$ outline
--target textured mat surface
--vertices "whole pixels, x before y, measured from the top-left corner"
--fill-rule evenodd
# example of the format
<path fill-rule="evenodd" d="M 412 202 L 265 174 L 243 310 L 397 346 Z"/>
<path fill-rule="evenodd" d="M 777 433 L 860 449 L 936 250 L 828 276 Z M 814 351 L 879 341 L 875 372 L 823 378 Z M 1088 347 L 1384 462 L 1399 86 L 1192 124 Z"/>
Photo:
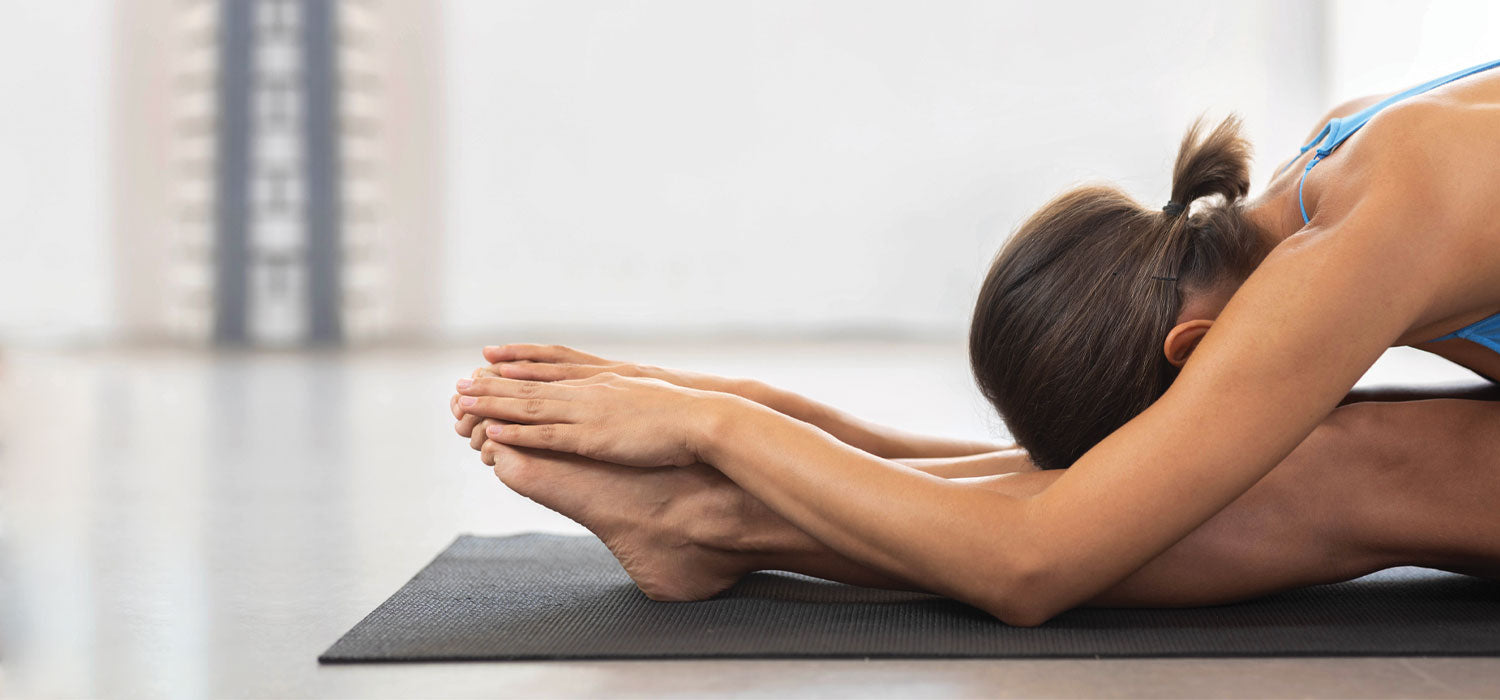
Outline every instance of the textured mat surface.
<path fill-rule="evenodd" d="M 1373 655 L 1500 655 L 1500 583 L 1423 569 L 1394 569 L 1342 584 L 1312 587 L 1235 605 L 1190 609 L 1084 609 L 1071 611 L 1038 628 L 1011 628 L 968 606 L 933 596 L 850 587 L 792 574 L 756 573 L 712 601 L 657 604 L 639 593 L 600 541 L 592 538 L 532 534 L 500 538 L 463 536 L 319 657 L 321 662 L 719 657 L 1091 657 Z"/>

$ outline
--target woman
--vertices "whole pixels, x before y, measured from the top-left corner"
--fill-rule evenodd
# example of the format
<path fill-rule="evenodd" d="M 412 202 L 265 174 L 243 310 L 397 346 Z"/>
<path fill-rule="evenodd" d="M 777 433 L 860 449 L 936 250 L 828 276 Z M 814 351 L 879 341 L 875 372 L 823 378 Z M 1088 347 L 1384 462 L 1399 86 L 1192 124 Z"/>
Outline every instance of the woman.
<path fill-rule="evenodd" d="M 1101 599 L 1237 501 L 1324 427 L 1338 432 L 1351 387 L 1388 346 L 1415 344 L 1491 377 L 1500 376 L 1500 339 L 1490 345 L 1500 303 L 1500 197 L 1500 112 L 1500 72 L 1495 61 L 1335 117 L 1258 198 L 1248 199 L 1246 152 L 1230 121 L 1202 140 L 1191 130 L 1177 159 L 1170 202 L 1160 210 L 1141 208 L 1112 190 L 1093 188 L 1066 194 L 1028 221 L 994 263 L 976 311 L 970 351 L 980 385 L 1039 467 L 1070 467 L 1033 492 L 1013 492 L 917 470 L 838 440 L 836 435 L 738 395 L 611 373 L 547 382 L 540 367 L 501 362 L 497 376 L 461 381 L 457 411 L 506 422 L 485 427 L 485 436 L 499 445 L 567 452 L 606 462 L 641 467 L 709 465 L 805 534 L 861 568 L 969 603 L 1013 624 L 1037 624 L 1070 607 Z M 1445 399 L 1400 405 L 1402 439 L 1485 463 L 1494 457 L 1495 403 Z M 1492 510 L 1465 510 L 1464 533 L 1494 527 Z M 1464 550 L 1486 572 L 1488 553 Z"/>

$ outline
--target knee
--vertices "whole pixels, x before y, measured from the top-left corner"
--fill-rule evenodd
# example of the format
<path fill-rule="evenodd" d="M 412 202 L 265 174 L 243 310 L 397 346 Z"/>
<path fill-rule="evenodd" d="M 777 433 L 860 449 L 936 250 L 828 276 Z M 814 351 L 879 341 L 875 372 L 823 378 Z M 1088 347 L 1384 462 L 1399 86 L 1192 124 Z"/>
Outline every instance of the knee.
<path fill-rule="evenodd" d="M 1412 422 L 1423 420 L 1402 403 L 1360 402 L 1337 407 L 1314 431 L 1308 440 L 1319 446 L 1322 454 L 1337 455 L 1343 470 L 1355 477 L 1374 477 L 1393 473 L 1413 465 L 1418 452 L 1411 436 Z"/>
<path fill-rule="evenodd" d="M 1420 436 L 1430 434 L 1432 416 L 1413 403 L 1365 402 L 1339 407 L 1315 432 L 1309 441 L 1320 440 L 1314 451 L 1321 465 L 1309 474 L 1318 484 L 1315 500 L 1306 505 L 1323 513 L 1330 538 L 1359 567 L 1376 568 L 1398 564 L 1400 549 L 1392 546 L 1403 529 L 1402 518 L 1412 504 L 1423 496 L 1424 460 L 1431 455 L 1432 445 Z"/>

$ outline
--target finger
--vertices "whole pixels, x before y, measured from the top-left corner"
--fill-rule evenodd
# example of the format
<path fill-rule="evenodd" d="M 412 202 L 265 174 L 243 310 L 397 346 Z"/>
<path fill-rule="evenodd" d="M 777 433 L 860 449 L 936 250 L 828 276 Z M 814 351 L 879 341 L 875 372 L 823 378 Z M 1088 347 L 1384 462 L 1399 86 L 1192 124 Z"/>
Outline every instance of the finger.
<path fill-rule="evenodd" d="M 593 363 L 607 363 L 601 358 L 562 345 L 518 344 L 509 344 L 501 346 L 489 346 L 484 349 L 483 354 L 486 360 L 493 364 L 501 362 L 524 360 L 540 362 L 568 362 L 588 364 Z"/>
<path fill-rule="evenodd" d="M 466 438 L 472 436 L 475 428 L 483 418 L 469 414 L 465 414 L 455 425 L 455 432 L 461 436 Z"/>
<path fill-rule="evenodd" d="M 477 424 L 471 432 L 470 443 L 471 447 L 476 450 L 480 450 L 486 438 L 486 429 L 491 425 L 497 425 L 500 423 L 492 419 L 484 419 Z"/>
<path fill-rule="evenodd" d="M 504 363 L 495 365 L 501 377 L 511 379 L 541 381 L 547 382 L 572 379 L 585 378 L 606 370 L 604 366 L 583 365 L 568 363 Z"/>
<path fill-rule="evenodd" d="M 456 419 L 461 419 L 464 414 L 459 404 L 460 396 L 459 394 L 454 394 L 450 399 L 450 409 Z"/>
<path fill-rule="evenodd" d="M 459 401 L 467 412 L 488 418 L 533 424 L 570 422 L 573 415 L 574 406 L 571 402 L 540 398 L 520 398 L 485 396 L 475 397 L 467 396 Z"/>
<path fill-rule="evenodd" d="M 497 377 L 486 377 L 478 379 L 460 379 L 457 383 L 459 393 L 465 396 L 490 396 L 520 398 L 562 398 L 567 395 L 568 389 L 557 387 L 548 383 Z M 464 409 L 465 404 L 461 398 L 458 405 Z"/>
<path fill-rule="evenodd" d="M 612 371 L 604 371 L 594 375 L 577 379 L 557 381 L 549 384 L 549 386 L 560 387 L 569 387 L 586 386 L 596 384 L 613 382 L 624 378 L 623 376 L 611 370 Z M 566 396 L 566 394 L 558 394 L 561 396 Z"/>
<path fill-rule="evenodd" d="M 549 423 L 538 425 L 509 424 L 490 426 L 486 431 L 486 435 L 490 440 L 517 447 L 527 447 L 564 452 L 574 452 L 578 444 L 575 425 Z"/>

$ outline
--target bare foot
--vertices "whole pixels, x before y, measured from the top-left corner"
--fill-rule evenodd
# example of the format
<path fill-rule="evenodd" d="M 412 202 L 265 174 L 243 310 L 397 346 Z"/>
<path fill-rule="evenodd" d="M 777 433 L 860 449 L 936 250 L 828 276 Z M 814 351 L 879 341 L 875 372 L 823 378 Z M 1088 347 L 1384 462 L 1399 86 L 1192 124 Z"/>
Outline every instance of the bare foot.
<path fill-rule="evenodd" d="M 754 569 L 736 549 L 743 536 L 745 493 L 715 469 L 702 465 L 677 468 L 634 468 L 605 463 L 570 454 L 518 448 L 485 442 L 485 460 L 494 462 L 497 477 L 515 491 L 582 524 L 602 540 L 644 594 L 657 601 L 700 600 L 715 596 Z"/>

